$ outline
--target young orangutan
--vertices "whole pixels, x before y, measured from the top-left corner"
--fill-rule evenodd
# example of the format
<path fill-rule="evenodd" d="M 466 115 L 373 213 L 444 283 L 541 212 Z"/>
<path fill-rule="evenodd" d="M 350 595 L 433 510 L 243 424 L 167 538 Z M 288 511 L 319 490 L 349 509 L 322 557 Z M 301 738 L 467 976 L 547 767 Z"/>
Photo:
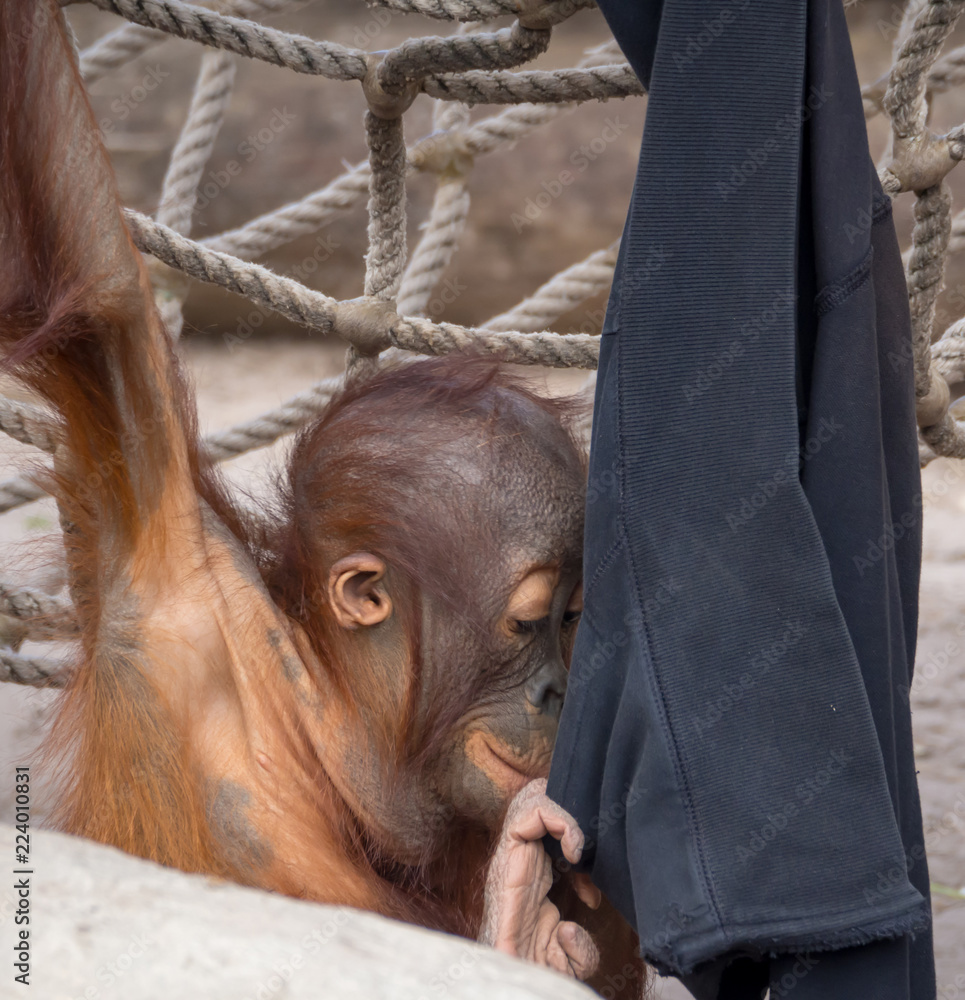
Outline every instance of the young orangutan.
<path fill-rule="evenodd" d="M 579 614 L 584 468 L 559 404 L 540 398 L 485 358 L 436 359 L 389 370 L 349 387 L 295 443 L 279 511 L 259 523 L 240 514 L 200 453 L 194 407 L 152 300 L 144 268 L 122 221 L 115 186 L 54 0 L 5 0 L 0 6 L 0 335 L 6 370 L 48 401 L 61 416 L 64 441 L 51 483 L 64 523 L 70 586 L 80 625 L 80 659 L 61 704 L 51 741 L 70 764 L 56 818 L 63 829 L 187 871 L 206 872 L 300 897 L 358 907 L 470 936 L 584 979 L 594 970 L 598 953 L 588 933 L 547 900 L 551 871 L 539 838 L 551 833 L 575 861 L 583 840 L 575 821 L 542 794 L 565 687 L 567 645 Z M 600 896 L 584 876 L 574 889 L 593 908 Z"/>

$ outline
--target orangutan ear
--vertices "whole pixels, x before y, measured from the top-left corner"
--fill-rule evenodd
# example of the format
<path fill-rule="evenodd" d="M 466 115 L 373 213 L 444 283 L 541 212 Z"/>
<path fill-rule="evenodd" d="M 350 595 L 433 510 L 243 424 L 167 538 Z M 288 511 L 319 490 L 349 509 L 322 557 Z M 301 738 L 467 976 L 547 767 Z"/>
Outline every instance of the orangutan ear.
<path fill-rule="evenodd" d="M 350 629 L 377 624 L 388 618 L 392 611 L 392 604 L 383 580 L 386 569 L 384 561 L 369 553 L 360 552 L 351 554 L 337 561 L 330 569 L 328 588 L 329 601 L 337 622 L 343 627 Z"/>

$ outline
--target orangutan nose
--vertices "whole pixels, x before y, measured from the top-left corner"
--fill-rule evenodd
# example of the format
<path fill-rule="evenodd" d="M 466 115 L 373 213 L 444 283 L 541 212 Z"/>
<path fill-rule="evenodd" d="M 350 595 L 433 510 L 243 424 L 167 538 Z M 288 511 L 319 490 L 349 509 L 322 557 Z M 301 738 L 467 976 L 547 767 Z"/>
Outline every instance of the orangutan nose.
<path fill-rule="evenodd" d="M 545 663 L 529 680 L 526 687 L 526 697 L 530 704 L 541 714 L 547 715 L 554 719 L 559 719 L 566 687 L 567 675 L 563 663 Z"/>

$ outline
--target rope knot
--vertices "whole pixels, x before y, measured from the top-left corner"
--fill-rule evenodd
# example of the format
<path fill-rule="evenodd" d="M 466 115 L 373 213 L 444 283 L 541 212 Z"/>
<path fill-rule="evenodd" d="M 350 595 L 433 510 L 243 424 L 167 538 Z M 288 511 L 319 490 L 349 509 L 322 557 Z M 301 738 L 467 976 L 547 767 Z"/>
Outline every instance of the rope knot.
<path fill-rule="evenodd" d="M 882 173 L 882 184 L 885 191 L 893 197 L 897 194 L 906 191 L 922 192 L 941 183 L 965 152 L 965 142 L 955 131 L 945 136 L 939 136 L 927 131 L 905 138 L 895 138 L 893 158 Z"/>
<path fill-rule="evenodd" d="M 393 326 L 399 318 L 393 301 L 366 296 L 340 302 L 336 309 L 334 329 L 337 335 L 349 342 L 361 357 L 374 357 L 393 344 L 391 334 Z"/>
<path fill-rule="evenodd" d="M 441 177 L 463 177 L 469 173 L 473 164 L 473 155 L 463 131 L 453 129 L 436 131 L 418 141 L 410 152 L 409 161 L 412 166 L 421 171 L 437 174 Z"/>
<path fill-rule="evenodd" d="M 365 55 L 366 71 L 362 81 L 362 89 L 370 111 L 376 116 L 383 119 L 399 119 L 411 105 L 420 91 L 422 84 L 421 80 L 407 80 L 399 87 L 392 86 L 387 90 L 382 84 L 382 68 L 389 54 L 386 50 Z"/>

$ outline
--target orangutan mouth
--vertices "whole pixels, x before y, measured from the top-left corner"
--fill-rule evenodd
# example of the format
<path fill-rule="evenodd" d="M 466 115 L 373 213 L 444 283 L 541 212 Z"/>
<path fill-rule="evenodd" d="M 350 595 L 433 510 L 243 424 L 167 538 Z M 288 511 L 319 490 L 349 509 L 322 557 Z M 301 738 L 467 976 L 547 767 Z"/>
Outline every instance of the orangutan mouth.
<path fill-rule="evenodd" d="M 509 756 L 494 747 L 491 741 L 481 734 L 471 740 L 470 760 L 499 787 L 511 789 L 514 795 L 533 779 L 547 776 L 549 769 L 549 762 L 536 766 L 524 764 L 520 761 Z"/>

